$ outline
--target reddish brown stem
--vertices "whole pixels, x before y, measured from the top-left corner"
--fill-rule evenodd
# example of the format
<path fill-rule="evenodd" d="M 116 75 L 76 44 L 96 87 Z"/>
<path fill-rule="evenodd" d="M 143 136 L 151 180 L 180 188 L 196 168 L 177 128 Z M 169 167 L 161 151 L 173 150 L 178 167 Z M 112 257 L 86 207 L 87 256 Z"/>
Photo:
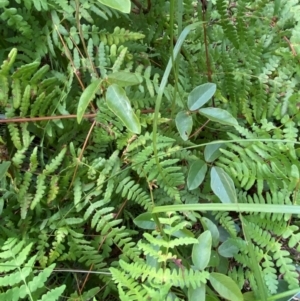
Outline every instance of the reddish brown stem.
<path fill-rule="evenodd" d="M 37 117 L 25 118 L 20 117 L 4 119 L 0 119 L 0 123 L 13 123 L 30 122 L 43 121 L 47 120 L 64 119 L 68 119 L 77 118 L 77 115 L 73 114 L 74 115 L 68 115 L 50 116 Z M 87 114 L 83 115 L 83 118 L 92 118 L 96 117 L 97 114 L 95 113 L 90 113 L 92 114 Z"/>
<path fill-rule="evenodd" d="M 190 136 L 189 135 L 189 139 L 193 137 L 194 136 L 198 135 L 198 133 L 200 133 L 203 129 L 210 121 L 211 120 L 208 120 L 198 129 Z"/>

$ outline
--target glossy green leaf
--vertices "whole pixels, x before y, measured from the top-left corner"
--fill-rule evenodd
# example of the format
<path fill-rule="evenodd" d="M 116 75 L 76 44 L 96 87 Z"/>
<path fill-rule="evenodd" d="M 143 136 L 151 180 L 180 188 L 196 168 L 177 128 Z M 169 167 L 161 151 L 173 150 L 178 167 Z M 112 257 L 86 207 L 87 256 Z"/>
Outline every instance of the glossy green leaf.
<path fill-rule="evenodd" d="M 131 1 L 129 0 L 97 0 L 101 3 L 109 7 L 120 11 L 124 13 L 130 13 L 131 9 Z"/>
<path fill-rule="evenodd" d="M 79 101 L 77 109 L 77 122 L 80 123 L 86 110 L 86 109 L 91 101 L 95 98 L 96 93 L 99 89 L 102 81 L 101 79 L 97 79 L 88 86 L 83 92 L 79 100 Z"/>
<path fill-rule="evenodd" d="M 218 253 L 216 252 L 218 251 L 212 250 L 211 253 L 210 259 L 208 264 L 207 267 L 211 267 L 216 268 L 219 266 L 220 262 L 220 257 Z"/>
<path fill-rule="evenodd" d="M 193 162 L 189 170 L 187 180 L 187 185 L 189 190 L 192 190 L 198 187 L 203 181 L 205 177 L 207 170 L 207 165 L 204 161 L 200 160 L 196 160 L 198 161 Z"/>
<path fill-rule="evenodd" d="M 194 111 L 199 109 L 200 108 L 210 100 L 216 91 L 216 84 L 212 83 L 207 83 L 197 87 L 191 91 L 191 92 L 188 97 L 188 107 L 190 111 Z"/>
<path fill-rule="evenodd" d="M 236 282 L 229 277 L 223 274 L 212 272 L 209 279 L 212 286 L 220 296 L 227 300 L 234 301 L 243 301 L 243 296 Z"/>
<path fill-rule="evenodd" d="M 236 119 L 228 112 L 225 110 L 218 108 L 214 108 L 210 107 L 208 108 L 204 108 L 199 110 L 199 113 L 204 116 L 211 120 L 225 125 L 236 126 L 238 125 L 238 123 Z"/>
<path fill-rule="evenodd" d="M 239 249 L 234 243 L 234 239 L 229 238 L 221 244 L 218 249 L 218 253 L 222 256 L 226 258 L 231 258 L 238 253 Z"/>
<path fill-rule="evenodd" d="M 244 301 L 256 301 L 257 299 L 254 292 L 252 290 L 251 292 L 247 292 L 243 294 Z M 284 300 L 286 300 L 285 298 Z"/>
<path fill-rule="evenodd" d="M 198 243 L 193 245 L 192 254 L 192 260 L 195 267 L 196 268 L 200 270 L 204 270 L 207 266 L 210 260 L 211 254 L 212 241 L 212 237 L 210 231 L 206 230 L 208 231 L 203 232 L 198 238 Z"/>
<path fill-rule="evenodd" d="M 147 212 L 145 213 L 143 213 L 136 217 L 133 221 L 135 225 L 142 229 L 150 230 L 154 230 L 156 227 L 156 225 L 152 217 L 152 214 Z"/>
<path fill-rule="evenodd" d="M 134 73 L 132 73 L 124 71 L 122 71 L 118 72 L 112 73 L 107 76 L 108 82 L 111 84 L 116 84 L 122 87 L 130 86 L 140 84 L 141 82 L 140 78 Z"/>
<path fill-rule="evenodd" d="M 231 263 L 231 258 L 230 260 L 224 257 L 220 256 L 219 259 L 219 267 L 218 265 L 217 270 L 219 273 L 226 274 L 227 274 L 229 269 L 229 263 L 230 265 L 229 260 Z"/>
<path fill-rule="evenodd" d="M 106 99 L 108 107 L 123 123 L 127 128 L 131 132 L 138 134 L 141 132 L 141 125 L 130 104 L 130 102 L 123 88 L 122 88 L 115 84 L 108 87 L 106 94 Z"/>
<path fill-rule="evenodd" d="M 217 296 L 213 295 L 215 296 L 209 295 L 208 296 L 207 294 L 206 299 L 205 301 L 220 301 L 220 300 Z"/>
<path fill-rule="evenodd" d="M 206 145 L 205 149 L 204 150 L 204 155 L 205 161 L 210 163 L 214 161 L 222 154 L 219 149 L 224 147 L 227 146 L 223 143 L 220 143 L 216 144 L 212 144 Z"/>
<path fill-rule="evenodd" d="M 205 230 L 209 230 L 211 232 L 212 238 L 212 243 L 214 247 L 218 246 L 219 244 L 219 238 L 220 236 L 218 228 L 215 223 L 214 223 L 209 219 L 205 217 L 201 217 L 200 221 L 204 229 Z"/>
<path fill-rule="evenodd" d="M 230 177 L 222 168 L 218 167 L 213 167 L 211 170 L 211 188 L 216 196 L 219 198 L 222 203 L 237 203 L 237 197 L 235 187 L 233 181 Z"/>
<path fill-rule="evenodd" d="M 206 300 L 205 295 L 206 290 L 206 286 L 205 284 L 201 284 L 201 286 L 199 287 L 194 288 L 190 286 L 189 285 L 188 292 L 188 300 L 191 301 L 204 301 Z"/>
<path fill-rule="evenodd" d="M 193 126 L 193 121 L 192 116 L 187 113 L 189 112 L 181 111 L 176 116 L 175 121 L 177 129 L 181 137 L 184 141 L 187 141 L 192 130 Z"/>
<path fill-rule="evenodd" d="M 171 234 L 172 236 L 180 238 L 181 237 L 194 237 L 194 236 L 193 232 L 185 228 L 181 229 L 180 229 L 176 231 Z M 165 225 L 166 230 L 167 229 L 171 229 L 171 226 L 167 225 Z"/>
<path fill-rule="evenodd" d="M 6 173 L 11 164 L 11 162 L 9 161 L 5 161 L 1 163 L 0 166 L 0 180 L 6 176 Z"/>

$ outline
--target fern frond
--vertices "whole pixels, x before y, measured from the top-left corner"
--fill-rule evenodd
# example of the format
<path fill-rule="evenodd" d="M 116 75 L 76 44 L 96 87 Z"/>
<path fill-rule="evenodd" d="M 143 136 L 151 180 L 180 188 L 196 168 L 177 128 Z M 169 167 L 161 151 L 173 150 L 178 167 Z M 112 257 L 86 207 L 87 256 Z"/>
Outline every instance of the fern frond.
<path fill-rule="evenodd" d="M 0 74 L 4 76 L 8 75 L 9 72 L 11 68 L 15 61 L 17 54 L 17 49 L 15 48 L 13 48 L 8 55 L 7 60 L 4 60 L 1 65 L 0 68 Z"/>
<path fill-rule="evenodd" d="M 240 44 L 239 41 L 236 28 L 235 27 L 230 20 L 229 16 L 227 13 L 227 2 L 224 0 L 217 0 L 216 3 L 217 10 L 221 17 L 221 22 L 225 35 L 238 50 Z"/>
<path fill-rule="evenodd" d="M 210 274 L 206 271 L 197 271 L 185 269 L 181 271 L 166 269 L 165 270 L 161 269 L 157 270 L 157 269 L 144 264 L 138 263 L 129 264 L 121 260 L 119 263 L 122 269 L 124 269 L 128 273 L 130 273 L 133 279 L 137 279 L 141 277 L 141 280 L 144 281 L 147 279 L 147 281 L 157 283 L 155 284 L 166 283 L 164 282 L 170 283 L 174 286 L 179 287 L 191 287 L 195 288 L 200 286 L 201 284 L 205 284 Z"/>
<path fill-rule="evenodd" d="M 127 52 L 127 47 L 125 47 L 119 52 L 117 57 L 116 58 L 117 53 L 116 52 L 114 53 L 111 52 L 111 57 L 111 61 L 114 63 L 112 67 L 112 72 L 118 72 L 120 69 L 122 64 L 123 64 L 125 57 L 125 56 Z M 111 47 L 111 51 L 113 50 L 112 49 L 113 44 Z"/>
<path fill-rule="evenodd" d="M 40 64 L 40 62 L 32 62 L 34 63 L 27 64 L 22 66 L 12 74 L 12 78 L 14 79 L 18 78 L 16 79 L 28 80 L 37 70 Z"/>
<path fill-rule="evenodd" d="M 20 135 L 20 133 L 17 125 L 13 123 L 9 123 L 7 126 L 13 142 L 15 147 L 19 150 L 23 149 L 22 148 L 21 140 Z"/>
<path fill-rule="evenodd" d="M 152 207 L 152 202 L 150 197 L 148 193 L 146 193 L 142 187 L 137 183 L 129 177 L 127 177 L 120 182 L 116 189 L 116 193 L 120 193 L 121 192 L 122 197 L 137 203 L 144 207 L 146 209 L 150 209 L 151 205 Z"/>
<path fill-rule="evenodd" d="M 39 174 L 37 178 L 36 187 L 36 192 L 32 201 L 30 205 L 30 209 L 33 210 L 41 200 L 45 194 L 46 186 L 45 179 L 46 181 L 46 175 L 44 174 Z"/>
<path fill-rule="evenodd" d="M 43 295 L 41 299 L 37 300 L 40 301 L 46 301 L 51 300 L 55 301 L 60 299 L 59 298 L 63 295 L 64 290 L 66 289 L 66 285 L 62 285 L 60 286 L 55 288 L 50 290 L 50 291 Z"/>
<path fill-rule="evenodd" d="M 115 268 L 110 268 L 114 281 L 118 283 L 118 287 L 119 291 L 122 290 L 121 296 L 122 295 L 126 298 L 130 297 L 132 301 L 133 300 L 141 301 L 146 299 L 147 297 L 147 292 L 143 286 L 139 285 L 135 280 L 134 278 L 129 278 L 127 272 L 122 272 Z M 125 287 L 127 291 L 123 291 L 123 287 Z M 125 299 L 123 298 L 123 300 L 127 300 Z"/>
<path fill-rule="evenodd" d="M 46 175 L 50 175 L 48 174 L 54 173 L 54 171 L 58 168 L 62 161 L 66 153 L 67 149 L 68 148 L 64 147 L 63 148 L 58 155 L 54 158 L 53 159 L 49 164 L 47 164 L 43 172 Z"/>

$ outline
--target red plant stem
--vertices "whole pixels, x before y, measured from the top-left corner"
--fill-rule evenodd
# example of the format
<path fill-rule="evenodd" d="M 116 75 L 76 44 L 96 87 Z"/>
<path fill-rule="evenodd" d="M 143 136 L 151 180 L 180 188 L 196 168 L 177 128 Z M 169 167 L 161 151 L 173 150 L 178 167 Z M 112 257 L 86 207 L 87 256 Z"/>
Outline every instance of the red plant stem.
<path fill-rule="evenodd" d="M 70 119 L 75 118 L 78 116 L 74 114 L 73 115 L 71 114 L 72 115 L 68 115 L 50 116 L 36 117 L 24 118 L 20 117 L 4 119 L 0 119 L 0 123 L 11 123 L 30 122 L 41 121 L 59 119 Z M 90 114 L 86 114 L 82 117 L 87 118 L 92 118 L 96 117 L 97 114 L 96 113 L 92 113 Z"/>

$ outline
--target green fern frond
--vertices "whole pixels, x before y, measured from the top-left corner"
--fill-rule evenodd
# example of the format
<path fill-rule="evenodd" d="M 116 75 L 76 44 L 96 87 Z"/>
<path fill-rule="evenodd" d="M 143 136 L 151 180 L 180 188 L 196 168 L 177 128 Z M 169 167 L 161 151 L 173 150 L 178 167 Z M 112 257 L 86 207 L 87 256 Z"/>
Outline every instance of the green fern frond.
<path fill-rule="evenodd" d="M 50 290 L 50 291 L 43 295 L 41 299 L 37 300 L 40 301 L 47 301 L 49 300 L 54 301 L 59 300 L 59 299 L 63 294 L 64 290 L 66 289 L 66 285 L 62 285 L 60 286 L 55 288 Z"/>
<path fill-rule="evenodd" d="M 173 239 L 170 241 L 165 241 L 154 237 L 148 233 L 144 233 L 144 237 L 153 245 L 156 245 L 161 247 L 170 248 L 174 248 L 177 246 L 185 245 L 189 245 L 194 244 L 198 242 L 197 239 L 190 237 L 185 237 Z"/>
<path fill-rule="evenodd" d="M 16 149 L 21 150 L 22 148 L 21 140 L 20 135 L 20 133 L 17 125 L 13 123 L 11 123 L 7 125 L 10 135 Z"/>
<path fill-rule="evenodd" d="M 145 192 L 143 188 L 133 180 L 132 179 L 131 177 L 127 177 L 120 182 L 116 189 L 116 193 L 120 193 L 121 192 L 122 197 L 137 203 L 144 207 L 146 210 L 151 208 L 152 204 L 151 198 L 150 198 L 149 194 Z"/>
<path fill-rule="evenodd" d="M 56 169 L 58 168 L 62 161 L 66 153 L 67 149 L 65 146 L 56 157 L 48 164 L 46 166 L 43 172 L 46 175 L 48 175 L 55 172 Z"/>
<path fill-rule="evenodd" d="M 266 254 L 265 254 L 263 263 L 262 264 L 262 272 L 268 289 L 271 294 L 275 294 L 277 291 L 279 282 L 277 278 L 275 265 L 272 259 L 272 257 Z"/>
<path fill-rule="evenodd" d="M 218 213 L 214 213 L 215 215 L 215 217 L 220 223 L 223 227 L 232 237 L 236 237 L 237 235 L 237 229 L 233 219 L 229 214 L 228 212 L 220 212 Z"/>
<path fill-rule="evenodd" d="M 118 283 L 118 288 L 121 294 L 121 297 L 123 294 L 123 300 L 127 300 L 124 298 L 126 298 L 130 297 L 132 301 L 133 300 L 141 301 L 147 299 L 147 292 L 143 286 L 137 283 L 134 278 L 129 278 L 127 272 L 122 272 L 115 268 L 110 268 L 111 274 L 112 272 L 112 277 L 115 282 Z M 123 287 L 125 287 L 125 291 L 124 292 Z"/>
<path fill-rule="evenodd" d="M 9 72 L 11 68 L 15 61 L 17 54 L 17 49 L 15 48 L 13 48 L 8 55 L 8 56 L 7 60 L 4 60 L 1 65 L 0 68 L 0 74 L 4 76 L 8 75 Z"/>
<path fill-rule="evenodd" d="M 297 271 L 296 270 L 296 266 L 292 264 L 293 260 L 290 257 L 290 253 L 286 250 L 282 250 L 282 247 L 280 243 L 276 243 L 273 250 L 274 252 L 274 256 L 273 260 L 277 261 L 276 262 L 276 266 L 279 268 L 279 272 L 283 274 L 283 278 L 287 281 L 288 284 L 290 289 L 298 288 L 298 278 L 299 276 Z"/>
<path fill-rule="evenodd" d="M 128 273 L 130 273 L 133 279 L 137 279 L 141 278 L 144 282 L 146 278 L 148 282 L 152 282 L 157 284 L 161 284 L 166 282 L 171 284 L 176 287 L 188 287 L 190 286 L 194 288 L 198 287 L 206 282 L 210 274 L 206 271 L 197 271 L 184 269 L 183 271 L 179 270 L 161 269 L 157 270 L 157 269 L 144 264 L 138 263 L 129 264 L 121 260 L 119 263 L 122 269 L 123 269 Z"/>
<path fill-rule="evenodd" d="M 38 298 L 43 296 L 45 284 L 48 280 L 55 266 L 54 264 L 46 268 L 35 276 L 34 276 L 33 272 L 37 255 L 31 257 L 29 256 L 33 246 L 33 243 L 26 243 L 26 241 L 20 240 L 17 238 L 12 238 L 5 241 L 5 242 L 0 253 L 0 260 L 1 262 L 0 267 L 1 273 L 5 273 L 6 276 L 0 277 L 0 287 L 7 287 L 4 293 L 0 293 L 0 298 L 12 300 L 18 300 L 27 297 L 31 300 L 33 300 L 33 294 Z"/>
<path fill-rule="evenodd" d="M 12 74 L 12 78 L 14 79 L 19 78 L 17 79 L 27 80 L 36 72 L 40 64 L 40 62 L 35 62 L 28 64 L 24 65 L 19 68 Z"/>
<path fill-rule="evenodd" d="M 217 0 L 216 3 L 217 10 L 221 17 L 221 24 L 223 28 L 225 35 L 238 50 L 240 44 L 239 41 L 236 28 L 235 27 L 230 20 L 229 16 L 227 13 L 227 2 L 224 0 Z"/>
<path fill-rule="evenodd" d="M 46 179 L 46 175 L 42 174 L 39 174 L 37 178 L 36 187 L 36 192 L 32 201 L 30 205 L 30 209 L 33 210 L 38 204 L 42 199 L 45 194 L 46 186 L 46 182 L 45 184 Z"/>

